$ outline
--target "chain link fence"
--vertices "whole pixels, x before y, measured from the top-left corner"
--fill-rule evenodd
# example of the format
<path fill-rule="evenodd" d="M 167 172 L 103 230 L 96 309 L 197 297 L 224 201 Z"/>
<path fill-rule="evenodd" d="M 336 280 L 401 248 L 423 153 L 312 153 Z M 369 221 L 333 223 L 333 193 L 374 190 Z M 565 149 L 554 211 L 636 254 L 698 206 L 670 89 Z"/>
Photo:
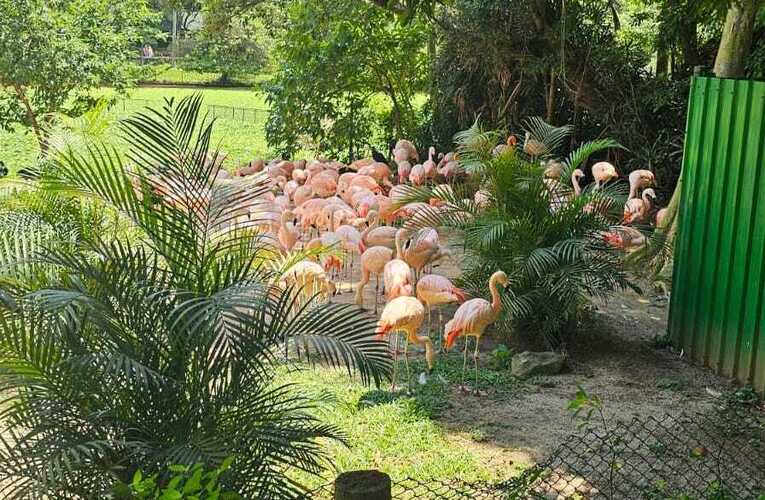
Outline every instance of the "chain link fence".
<path fill-rule="evenodd" d="M 765 411 L 739 409 L 728 409 L 708 415 L 686 415 L 652 417 L 617 423 L 611 428 L 589 428 L 566 439 L 548 460 L 528 470 L 518 478 L 502 483 L 495 484 L 437 480 L 431 481 L 405 479 L 393 483 L 393 499 L 638 499 L 707 499 L 711 500 L 746 499 L 765 500 Z M 310 493 L 307 498 L 333 498 L 333 487 L 329 484 Z"/>
<path fill-rule="evenodd" d="M 208 112 L 210 117 L 246 123 L 257 123 L 264 122 L 267 118 L 269 111 L 266 109 L 250 107 L 242 107 L 221 105 L 203 104 L 203 108 Z M 147 107 L 158 107 L 162 105 L 162 101 L 137 98 L 131 98 L 117 100 L 110 108 L 110 112 L 114 113 L 119 117 L 127 116 L 143 110 Z"/>

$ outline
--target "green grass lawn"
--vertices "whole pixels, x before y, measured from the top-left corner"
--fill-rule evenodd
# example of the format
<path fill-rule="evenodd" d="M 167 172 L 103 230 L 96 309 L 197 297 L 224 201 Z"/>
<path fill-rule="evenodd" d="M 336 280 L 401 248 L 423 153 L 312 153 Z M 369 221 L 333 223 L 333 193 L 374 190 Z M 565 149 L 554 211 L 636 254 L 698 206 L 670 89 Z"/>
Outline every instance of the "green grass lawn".
<path fill-rule="evenodd" d="M 212 143 L 230 156 L 226 164 L 230 168 L 239 163 L 267 155 L 268 149 L 265 138 L 265 125 L 267 117 L 267 106 L 262 93 L 246 89 L 197 89 L 166 87 L 141 87 L 129 91 L 128 96 L 120 100 L 113 108 L 115 122 L 112 126 L 116 135 L 118 131 L 117 120 L 148 106 L 160 106 L 164 98 L 174 97 L 179 98 L 197 92 L 202 93 L 210 115 L 216 119 Z M 37 143 L 31 131 L 23 128 L 18 128 L 11 132 L 0 131 L 0 160 L 4 161 L 12 173 L 23 167 L 32 165 L 38 153 Z M 232 112 L 231 108 L 248 108 L 243 114 L 238 110 Z M 112 90 L 103 90 L 104 95 L 112 94 Z M 254 108 L 264 111 L 249 111 Z"/>
<path fill-rule="evenodd" d="M 221 77 L 221 73 L 213 72 L 206 72 L 190 70 L 168 64 L 153 64 L 144 68 L 146 73 L 141 80 L 148 82 L 168 83 L 194 85 L 203 84 L 212 84 L 218 82 Z M 258 84 L 270 76 L 267 74 L 259 74 L 257 75 L 250 75 L 238 76 L 233 79 L 237 85 L 249 86 Z"/>
<path fill-rule="evenodd" d="M 398 391 L 391 393 L 387 384 L 379 389 L 364 386 L 357 381 L 349 379 L 346 372 L 321 368 L 300 370 L 284 375 L 280 381 L 296 384 L 300 391 L 319 404 L 318 414 L 323 421 L 339 427 L 345 435 L 347 446 L 337 441 L 325 442 L 326 449 L 336 470 L 328 470 L 324 477 L 298 476 L 298 480 L 314 488 L 331 481 L 339 472 L 372 468 L 387 472 L 395 481 L 410 477 L 416 479 L 458 479 L 468 481 L 502 481 L 518 474 L 530 464 L 517 463 L 503 469 L 487 463 L 486 454 L 502 453 L 496 446 L 452 434 L 446 430 L 439 419 L 455 393 L 454 386 L 461 381 L 461 355 L 440 358 L 434 372 L 424 387 L 413 382 L 413 393 L 407 394 L 403 363 L 399 364 Z M 507 372 L 481 368 L 480 373 L 480 388 L 496 390 L 492 397 L 508 398 L 523 389 Z M 424 361 L 414 360 L 411 368 L 415 375 L 424 369 Z M 476 428 L 476 437 L 481 432 Z"/>

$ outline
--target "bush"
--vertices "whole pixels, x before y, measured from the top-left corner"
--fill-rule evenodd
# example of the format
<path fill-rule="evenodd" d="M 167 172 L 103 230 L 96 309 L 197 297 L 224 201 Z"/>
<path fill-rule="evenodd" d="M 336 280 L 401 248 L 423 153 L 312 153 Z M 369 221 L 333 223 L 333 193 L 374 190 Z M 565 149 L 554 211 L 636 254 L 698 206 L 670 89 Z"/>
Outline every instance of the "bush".
<path fill-rule="evenodd" d="M 93 144 L 82 154 L 67 149 L 57 157 L 56 166 L 43 180 L 44 189 L 97 198 L 132 222 L 142 238 L 136 242 L 119 235 L 110 242 L 96 236 L 78 245 L 46 246 L 35 258 L 35 264 L 56 268 L 59 278 L 41 287 L 0 286 L 0 390 L 5 396 L 0 424 L 0 467 L 5 473 L 0 491 L 3 498 L 107 498 L 116 482 L 129 483 L 139 469 L 151 477 L 176 464 L 216 469 L 230 456 L 236 457 L 220 486 L 248 498 L 299 497 L 303 489 L 287 478 L 292 467 L 314 475 L 326 465 L 320 439 L 342 439 L 339 431 L 309 414 L 313 404 L 292 387 L 278 384 L 274 374 L 285 350 L 358 374 L 363 381 L 378 383 L 390 374 L 390 359 L 385 344 L 374 339 L 375 320 L 355 307 L 311 301 L 302 308 L 295 307 L 298 291 L 280 286 L 281 270 L 269 264 L 275 255 L 273 244 L 250 226 L 230 227 L 241 206 L 251 203 L 270 188 L 264 181 L 250 184 L 216 182 L 219 167 L 207 162 L 212 125 L 200 116 L 201 100 L 198 94 L 131 118 L 123 123 L 125 142 L 130 145 L 131 171 L 113 147 Z"/>
<path fill-rule="evenodd" d="M 427 216 L 418 217 L 417 225 L 445 225 L 461 229 L 467 254 L 460 283 L 474 296 L 488 296 L 487 282 L 491 274 L 499 269 L 508 274 L 510 285 L 502 298 L 506 318 L 499 328 L 543 335 L 551 347 L 560 348 L 575 329 L 591 297 L 602 297 L 615 290 L 630 286 L 621 254 L 604 243 L 601 235 L 620 220 L 625 197 L 620 187 L 607 187 L 601 190 L 586 189 L 576 198 L 567 179 L 593 153 L 619 144 L 606 140 L 586 143 L 566 157 L 562 182 L 552 184 L 543 177 L 543 169 L 535 159 L 526 157 L 522 151 L 511 150 L 494 159 L 490 152 L 499 133 L 483 132 L 475 127 L 459 135 L 463 165 L 468 164 L 472 186 L 464 185 L 450 193 L 440 188 L 412 189 L 410 200 L 426 201 L 435 198 L 446 199 L 445 207 L 427 209 Z M 537 120 L 541 127 L 532 127 L 541 141 L 547 133 L 546 143 L 560 145 L 568 129 L 556 129 Z M 476 185 L 488 193 L 491 200 L 488 206 L 475 204 L 472 195 Z M 552 199 L 565 200 L 551 210 Z"/>

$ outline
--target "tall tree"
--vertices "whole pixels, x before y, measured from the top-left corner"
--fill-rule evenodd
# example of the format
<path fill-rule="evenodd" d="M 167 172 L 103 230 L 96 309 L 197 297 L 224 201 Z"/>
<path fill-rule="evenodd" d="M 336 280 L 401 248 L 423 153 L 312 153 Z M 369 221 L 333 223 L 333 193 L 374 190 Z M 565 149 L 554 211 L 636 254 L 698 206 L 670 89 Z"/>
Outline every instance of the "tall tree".
<path fill-rule="evenodd" d="M 37 139 L 41 152 L 47 152 L 47 136 L 55 113 L 72 109 L 72 105 L 88 98 L 91 90 L 103 85 L 110 85 L 120 89 L 129 84 L 133 78 L 131 61 L 138 52 L 132 53 L 132 48 L 144 38 L 156 18 L 143 0 L 118 0 L 110 2 L 99 0 L 63 0 L 52 2 L 41 0 L 0 0 L 0 111 L 0 128 L 11 129 L 16 123 L 31 127 Z"/>
<path fill-rule="evenodd" d="M 715 75 L 722 78 L 737 78 L 744 77 L 746 72 L 747 59 L 750 53 L 752 45 L 756 18 L 759 8 L 765 4 L 762 0 L 733 0 L 727 11 L 725 23 L 714 66 Z"/>

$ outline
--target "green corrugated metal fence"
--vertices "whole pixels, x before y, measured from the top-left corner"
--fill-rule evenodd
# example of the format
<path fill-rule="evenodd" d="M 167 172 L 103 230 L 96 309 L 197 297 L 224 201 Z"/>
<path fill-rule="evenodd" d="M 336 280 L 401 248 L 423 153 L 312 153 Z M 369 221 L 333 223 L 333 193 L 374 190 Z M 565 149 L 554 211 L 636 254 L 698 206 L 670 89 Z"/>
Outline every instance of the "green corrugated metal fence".
<path fill-rule="evenodd" d="M 753 384 L 758 391 L 765 392 L 765 230 L 765 82 L 745 81 L 698 77 L 692 82 L 686 137 L 678 237 L 676 242 L 669 329 L 674 342 L 694 360 L 743 383 Z"/>

